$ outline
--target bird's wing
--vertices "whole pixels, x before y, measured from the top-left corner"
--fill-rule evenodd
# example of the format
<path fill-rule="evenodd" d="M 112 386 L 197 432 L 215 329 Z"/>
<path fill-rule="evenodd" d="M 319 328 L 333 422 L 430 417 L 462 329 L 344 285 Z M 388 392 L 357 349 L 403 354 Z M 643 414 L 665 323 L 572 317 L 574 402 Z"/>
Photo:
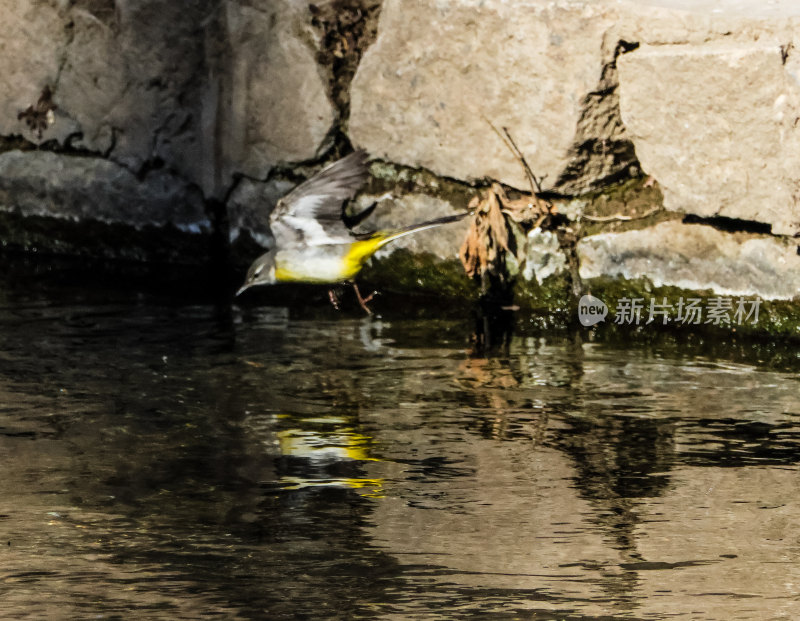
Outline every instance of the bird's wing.
<path fill-rule="evenodd" d="M 270 217 L 270 225 L 278 247 L 284 247 L 301 244 L 310 245 L 318 245 L 328 243 L 341 243 L 352 240 L 352 236 L 342 220 L 344 201 L 352 199 L 365 181 L 367 176 L 367 154 L 362 150 L 358 150 L 330 165 L 297 187 L 279 201 Z"/>

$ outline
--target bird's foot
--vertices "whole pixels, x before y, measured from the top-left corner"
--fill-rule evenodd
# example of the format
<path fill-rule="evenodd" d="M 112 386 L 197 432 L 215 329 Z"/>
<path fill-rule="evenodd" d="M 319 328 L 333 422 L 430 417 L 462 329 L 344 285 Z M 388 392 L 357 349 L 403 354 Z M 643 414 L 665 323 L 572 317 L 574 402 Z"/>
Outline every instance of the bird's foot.
<path fill-rule="evenodd" d="M 328 290 L 329 299 L 334 309 L 339 310 L 339 297 L 337 291 L 333 289 Z"/>
<path fill-rule="evenodd" d="M 359 303 L 362 308 L 370 315 L 373 314 L 371 310 L 367 305 L 378 293 L 377 291 L 373 291 L 372 293 L 365 297 L 362 296 L 356 283 L 352 283 L 355 292 Z"/>

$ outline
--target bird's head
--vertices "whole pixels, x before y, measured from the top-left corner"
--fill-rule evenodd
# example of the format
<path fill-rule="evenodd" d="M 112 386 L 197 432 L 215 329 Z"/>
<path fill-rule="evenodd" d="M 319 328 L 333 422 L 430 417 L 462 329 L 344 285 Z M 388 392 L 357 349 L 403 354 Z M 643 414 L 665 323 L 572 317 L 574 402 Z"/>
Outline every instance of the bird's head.
<path fill-rule="evenodd" d="M 237 296 L 244 292 L 248 288 L 258 285 L 267 285 L 276 283 L 275 272 L 275 250 L 272 249 L 257 258 L 250 266 L 247 273 L 244 284 L 240 287 L 236 293 Z"/>

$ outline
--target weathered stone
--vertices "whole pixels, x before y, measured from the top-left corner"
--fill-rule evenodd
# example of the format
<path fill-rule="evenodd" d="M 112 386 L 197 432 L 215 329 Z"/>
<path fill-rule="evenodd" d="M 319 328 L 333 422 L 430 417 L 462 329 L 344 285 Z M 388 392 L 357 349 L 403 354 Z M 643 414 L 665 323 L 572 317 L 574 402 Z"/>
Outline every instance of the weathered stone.
<path fill-rule="evenodd" d="M 622 277 L 628 279 L 647 278 L 656 286 L 666 285 L 697 290 L 709 289 L 721 294 L 736 295 L 758 295 L 765 299 L 791 299 L 800 295 L 800 258 L 797 245 L 781 238 L 741 233 L 726 233 L 706 225 L 668 221 L 645 229 L 614 233 L 604 233 L 583 238 L 577 245 L 581 279 L 589 279 L 602 276 Z"/>
<path fill-rule="evenodd" d="M 84 0 L 68 3 L 27 0 L 0 0 L 6 31 L 0 35 L 0 47 L 5 59 L 0 69 L 0 135 L 21 134 L 38 141 L 17 118 L 18 112 L 35 103 L 45 85 L 52 87 L 58 108 L 56 122 L 42 138 L 104 155 L 136 172 L 162 162 L 212 196 L 224 193 L 236 172 L 264 178 L 274 163 L 314 158 L 331 128 L 336 113 L 327 96 L 327 84 L 317 64 L 307 5 L 296 0 L 238 2 L 231 0 L 220 6 L 212 0 L 172 4 L 159 0 Z"/>
<path fill-rule="evenodd" d="M 222 147 L 227 170 L 263 178 L 276 163 L 311 159 L 318 154 L 335 119 L 335 111 L 327 95 L 327 85 L 316 62 L 313 47 L 303 42 L 303 38 L 311 39 L 313 35 L 303 30 L 308 21 L 307 4 L 293 0 L 263 0 L 248 2 L 228 2 L 226 9 L 227 39 L 231 42 L 229 74 L 230 86 L 226 98 L 225 122 L 227 129 Z"/>
<path fill-rule="evenodd" d="M 641 47 L 619 57 L 624 92 L 623 119 L 634 132 L 638 158 L 665 189 L 668 208 L 703 215 L 718 215 L 769 222 L 777 234 L 792 234 L 800 230 L 797 131 L 794 125 L 800 62 L 792 44 L 800 30 L 800 4 L 786 0 L 767 3 L 755 0 L 728 2 L 669 0 L 602 2 L 477 2 L 388 0 L 383 6 L 377 40 L 364 57 L 352 87 L 350 133 L 355 142 L 381 157 L 463 180 L 489 176 L 522 188 L 526 186 L 520 167 L 485 120 L 508 127 L 535 170 L 545 177 L 545 186 L 573 193 L 622 172 L 633 159 L 617 106 L 615 53 Z"/>
<path fill-rule="evenodd" d="M 0 47 L 5 58 L 0 70 L 0 135 L 21 134 L 37 143 L 41 140 L 16 119 L 19 111 L 36 102 L 45 85 L 51 87 L 57 108 L 55 124 L 44 132 L 41 142 L 55 140 L 64 145 L 106 155 L 136 172 L 153 162 L 162 161 L 188 179 L 201 183 L 203 154 L 199 138 L 201 113 L 200 81 L 205 77 L 203 39 L 198 33 L 198 24 L 208 15 L 212 2 L 203 0 L 188 5 L 151 0 L 136 3 L 110 0 L 78 0 L 74 2 L 51 2 L 32 0 L 0 0 L 5 32 L 0 33 Z"/>
<path fill-rule="evenodd" d="M 522 273 L 524 279 L 529 281 L 535 278 L 540 285 L 548 278 L 565 272 L 568 267 L 567 257 L 561 248 L 557 235 L 551 231 L 543 231 L 538 228 L 528 232 L 526 243 L 526 253 L 525 262 Z"/>
<path fill-rule="evenodd" d="M 793 0 L 675 0 L 619 0 L 620 19 L 615 26 L 616 31 L 624 34 L 625 40 L 654 45 L 673 44 L 703 44 L 716 39 L 724 39 L 730 41 L 753 41 L 768 33 L 775 35 L 790 33 L 794 26 L 791 21 L 800 15 L 800 6 Z"/>
<path fill-rule="evenodd" d="M 0 34 L 0 110 L 0 135 L 20 135 L 33 136 L 18 118 L 19 112 L 36 103 L 44 87 L 55 84 L 68 39 L 68 32 L 65 21 L 59 13 L 55 2 L 38 2 L 31 0 L 0 0 L 0 12 L 3 17 L 3 25 Z"/>
<path fill-rule="evenodd" d="M 635 161 L 631 138 L 644 169 L 658 180 L 669 210 L 765 222 L 779 235 L 800 233 L 800 56 L 794 48 L 800 32 L 800 3 L 790 0 L 482 0 L 384 0 L 376 42 L 367 50 L 347 98 L 347 79 L 337 81 L 334 91 L 344 116 L 351 101 L 350 131 L 354 143 L 387 160 L 372 169 L 402 164 L 404 179 L 375 179 L 362 207 L 387 188 L 399 197 L 382 202 L 364 228 L 392 227 L 450 214 L 463 206 L 447 192 L 436 192 L 434 173 L 458 179 L 492 177 L 528 189 L 520 164 L 491 127 L 507 128 L 547 187 L 571 194 L 622 174 Z M 237 174 L 245 173 L 227 204 L 232 242 L 245 230 L 257 243 L 268 244 L 268 213 L 291 183 L 260 183 L 276 165 L 315 159 L 336 135 L 338 113 L 328 99 L 331 75 L 349 75 L 374 26 L 353 3 L 348 19 L 313 10 L 301 0 L 196 0 L 187 4 L 156 0 L 0 0 L 5 25 L 0 35 L 0 142 L 6 150 L 20 144 L 15 134 L 40 142 L 16 116 L 51 85 L 57 106 L 56 123 L 41 138 L 109 158 L 9 152 L 0 158 L 2 208 L 22 214 L 144 225 L 174 225 L 192 230 L 208 226 L 197 187 L 208 197 L 223 198 Z M 597 273 L 640 273 L 655 279 L 786 297 L 796 291 L 795 258 L 790 242 L 671 223 L 614 236 L 593 236 L 581 242 L 586 272 L 603 250 L 606 263 Z M 454 258 L 467 221 L 404 238 L 387 247 Z M 530 240 L 525 277 L 541 279 L 564 268 L 565 260 L 554 236 L 538 232 Z M 610 204 L 606 213 L 590 202 L 586 216 L 642 215 L 625 193 L 623 209 Z M 350 56 L 319 67 L 320 54 L 345 53 Z M 717 257 L 723 266 L 711 275 L 708 258 Z M 695 238 L 705 240 L 701 255 L 691 253 Z M 617 243 L 640 253 L 613 255 Z M 360 32 L 340 29 L 358 17 Z M 407 183 L 417 175 L 434 183 Z M 673 248 L 691 269 L 669 254 Z M 377 14 L 374 0 L 362 5 Z"/>
<path fill-rule="evenodd" d="M 797 123 L 800 112 L 800 82 L 785 59 L 785 51 L 777 41 L 751 43 L 712 43 L 701 45 L 646 46 L 624 55 L 618 60 L 622 117 L 635 144 L 637 154 L 644 170 L 658 180 L 664 194 L 664 204 L 667 209 L 704 216 L 720 216 L 769 223 L 776 234 L 800 233 L 800 128 Z"/>
<path fill-rule="evenodd" d="M 544 187 L 558 187 L 568 181 L 575 190 L 631 163 L 615 162 L 613 143 L 624 142 L 623 128 L 606 115 L 599 119 L 586 108 L 601 104 L 589 95 L 601 91 L 613 95 L 613 89 L 602 70 L 613 59 L 614 41 L 610 50 L 604 44 L 604 33 L 617 19 L 612 4 L 603 3 L 483 0 L 385 0 L 380 15 L 377 40 L 365 53 L 352 85 L 349 130 L 352 140 L 375 156 L 459 179 L 494 178 L 526 190 L 528 185 L 519 162 L 490 125 L 507 128 L 537 174 L 544 178 Z M 595 156 L 605 163 L 588 166 L 592 159 L 579 151 L 586 142 L 599 145 L 605 141 L 606 153 L 598 146 Z M 579 159 L 584 170 L 569 169 Z"/>
<path fill-rule="evenodd" d="M 286 181 L 276 180 L 265 182 L 254 181 L 248 178 L 242 178 L 228 199 L 227 210 L 229 222 L 229 237 L 231 242 L 235 242 L 243 232 L 249 234 L 251 238 L 264 248 L 270 247 L 273 243 L 269 222 L 269 217 L 278 200 L 287 194 L 297 184 Z"/>
<path fill-rule="evenodd" d="M 154 163 L 163 162 L 182 176 L 198 184 L 202 183 L 203 145 L 201 139 L 202 81 L 206 75 L 204 41 L 198 26 L 209 13 L 213 3 L 207 0 L 186 4 L 146 0 L 142 2 L 97 0 L 76 3 L 63 18 L 70 20 L 70 40 L 64 51 L 62 66 L 54 90 L 61 117 L 53 130 L 57 133 L 65 117 L 73 123 L 71 145 L 104 154 L 136 172 Z"/>
<path fill-rule="evenodd" d="M 88 157 L 62 156 L 50 152 L 30 151 L 26 152 L 10 151 L 0 155 L 0 210 L 18 213 L 24 216 L 47 216 L 78 221 L 95 221 L 114 224 L 125 224 L 138 228 L 151 225 L 160 227 L 171 225 L 185 232 L 197 233 L 210 230 L 210 224 L 204 210 L 202 197 L 168 173 L 153 170 L 141 182 L 125 168 L 101 158 Z"/>

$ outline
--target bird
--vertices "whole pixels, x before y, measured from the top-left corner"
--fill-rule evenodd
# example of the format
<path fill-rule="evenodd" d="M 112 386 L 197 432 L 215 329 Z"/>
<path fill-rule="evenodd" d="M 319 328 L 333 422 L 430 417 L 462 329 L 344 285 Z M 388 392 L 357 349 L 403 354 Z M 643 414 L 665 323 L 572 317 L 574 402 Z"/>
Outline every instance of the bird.
<path fill-rule="evenodd" d="M 352 284 L 360 305 L 368 313 L 372 313 L 367 305 L 374 293 L 366 298 L 362 296 L 354 279 L 369 258 L 381 248 L 400 237 L 462 219 L 470 212 L 454 214 L 395 229 L 356 234 L 347 226 L 344 206 L 360 189 L 368 177 L 367 154 L 364 150 L 356 150 L 326 167 L 291 191 L 278 201 L 269 218 L 274 244 L 250 265 L 244 283 L 236 292 L 236 296 L 255 286 L 281 283 Z M 367 216 L 375 207 L 374 203 L 348 220 L 358 222 Z M 338 299 L 332 288 L 328 293 L 332 304 L 338 309 Z"/>

